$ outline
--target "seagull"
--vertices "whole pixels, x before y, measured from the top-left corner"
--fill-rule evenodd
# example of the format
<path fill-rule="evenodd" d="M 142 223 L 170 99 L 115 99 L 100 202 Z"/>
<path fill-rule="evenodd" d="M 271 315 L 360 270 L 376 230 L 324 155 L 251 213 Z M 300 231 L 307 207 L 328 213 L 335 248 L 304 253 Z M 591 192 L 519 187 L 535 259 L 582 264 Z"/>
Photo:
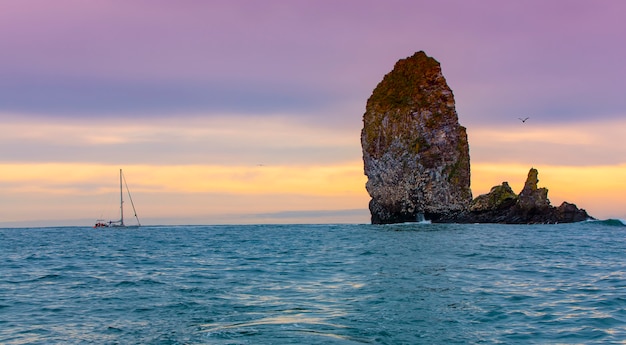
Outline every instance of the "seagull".
<path fill-rule="evenodd" d="M 523 119 L 521 118 L 517 118 L 524 123 L 530 118 L 528 117 L 524 118 Z"/>

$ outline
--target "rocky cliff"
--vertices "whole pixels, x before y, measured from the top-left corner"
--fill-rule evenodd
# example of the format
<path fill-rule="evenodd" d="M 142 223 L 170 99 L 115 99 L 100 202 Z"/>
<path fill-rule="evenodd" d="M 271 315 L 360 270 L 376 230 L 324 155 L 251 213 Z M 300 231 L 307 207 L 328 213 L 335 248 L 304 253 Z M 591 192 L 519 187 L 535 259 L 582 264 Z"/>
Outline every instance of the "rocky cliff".
<path fill-rule="evenodd" d="M 466 210 L 471 202 L 469 149 L 466 131 L 458 122 L 453 93 L 442 74 L 440 63 L 421 51 L 412 56 L 397 62 L 391 72 L 387 74 L 374 90 L 367 102 L 361 135 L 364 165 L 364 171 L 368 178 L 366 188 L 371 198 L 369 206 L 373 224 L 418 221 L 424 215 L 427 219 L 436 220 Z"/>
<path fill-rule="evenodd" d="M 575 222 L 591 218 L 585 211 L 567 202 L 558 207 L 552 207 L 547 197 L 548 189 L 538 187 L 538 170 L 531 169 L 524 187 L 518 196 L 514 193 L 507 182 L 492 188 L 490 192 L 473 200 L 470 188 L 470 165 L 468 139 L 465 128 L 459 125 L 453 94 L 442 74 L 440 64 L 423 52 L 417 52 L 412 56 L 398 61 L 391 72 L 387 74 L 374 90 L 367 102 L 361 138 L 365 174 L 368 178 L 366 188 L 371 198 L 369 205 L 372 224 L 411 222 L 426 219 L 434 222 L 539 223 Z"/>
<path fill-rule="evenodd" d="M 545 188 L 538 188 L 538 169 L 530 168 L 524 187 L 518 196 L 513 192 L 507 182 L 503 182 L 502 185 L 493 187 L 489 193 L 479 196 L 473 200 L 468 211 L 458 213 L 440 221 L 466 223 L 495 223 L 528 224 L 566 223 L 583 221 L 589 219 L 593 219 L 584 209 L 580 209 L 574 204 L 564 202 L 558 207 L 552 206 L 547 196 L 549 191 Z"/>

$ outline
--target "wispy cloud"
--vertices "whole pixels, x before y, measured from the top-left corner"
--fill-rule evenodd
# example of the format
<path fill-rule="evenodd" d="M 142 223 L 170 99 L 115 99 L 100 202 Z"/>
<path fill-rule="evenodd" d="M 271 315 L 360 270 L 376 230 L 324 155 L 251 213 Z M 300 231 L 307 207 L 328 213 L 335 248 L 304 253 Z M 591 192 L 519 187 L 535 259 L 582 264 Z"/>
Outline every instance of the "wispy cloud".
<path fill-rule="evenodd" d="M 619 145 L 619 138 L 626 136 L 626 113 L 622 116 L 604 120 L 592 118 L 587 120 L 574 123 L 546 123 L 544 119 L 531 117 L 525 124 L 513 117 L 509 118 L 508 124 L 499 126 L 470 128 L 468 130 L 472 160 L 480 162 L 495 162 L 539 164 L 582 166 L 621 164 L 626 163 L 626 145 Z"/>
<path fill-rule="evenodd" d="M 326 164 L 330 162 L 352 161 L 360 158 L 359 133 L 357 128 L 328 127 L 323 125 L 295 119 L 286 114 L 257 118 L 230 114 L 226 116 L 204 117 L 200 115 L 173 116 L 168 119 L 109 121 L 105 119 L 59 120 L 53 121 L 47 120 L 34 122 L 31 118 L 23 118 L 15 116 L 5 116 L 3 125 L 0 129 L 0 146 L 1 160 L 7 162 L 75 162 L 166 165 L 170 164 L 281 165 Z"/>

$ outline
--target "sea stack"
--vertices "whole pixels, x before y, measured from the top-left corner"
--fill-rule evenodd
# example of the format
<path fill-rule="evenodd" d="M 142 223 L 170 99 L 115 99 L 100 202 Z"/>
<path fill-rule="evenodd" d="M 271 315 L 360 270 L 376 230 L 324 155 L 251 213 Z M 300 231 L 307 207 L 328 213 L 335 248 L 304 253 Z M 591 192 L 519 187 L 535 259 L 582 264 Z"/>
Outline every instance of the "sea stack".
<path fill-rule="evenodd" d="M 361 137 L 365 174 L 368 178 L 366 188 L 371 198 L 369 205 L 372 223 L 379 224 L 410 222 L 426 219 L 434 221 L 447 219 L 468 209 L 471 201 L 469 148 L 466 129 L 459 124 L 453 94 L 442 73 L 439 62 L 420 51 L 410 57 L 398 61 L 392 71 L 386 75 L 374 90 L 367 102 Z"/>
<path fill-rule="evenodd" d="M 574 204 L 564 202 L 558 207 L 551 206 L 548 196 L 548 188 L 538 188 L 538 169 L 530 168 L 524 186 L 519 196 L 513 192 L 507 182 L 503 182 L 501 186 L 494 186 L 489 193 L 481 195 L 472 201 L 469 212 L 460 213 L 445 221 L 464 223 L 498 223 L 521 224 L 542 224 L 578 222 L 593 219 L 584 209 L 580 209 Z"/>

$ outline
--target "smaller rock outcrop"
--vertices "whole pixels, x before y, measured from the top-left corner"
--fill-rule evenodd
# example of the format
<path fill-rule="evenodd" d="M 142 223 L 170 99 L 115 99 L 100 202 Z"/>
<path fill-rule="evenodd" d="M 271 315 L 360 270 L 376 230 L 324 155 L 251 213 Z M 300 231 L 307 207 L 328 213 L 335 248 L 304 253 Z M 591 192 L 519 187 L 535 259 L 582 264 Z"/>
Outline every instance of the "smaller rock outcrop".
<path fill-rule="evenodd" d="M 547 195 L 549 191 L 545 188 L 538 188 L 538 169 L 531 168 L 528 174 L 527 179 L 523 188 L 519 195 L 518 205 L 521 210 L 529 212 L 547 210 L 551 207 Z"/>
<path fill-rule="evenodd" d="M 517 194 L 515 194 L 507 182 L 503 182 L 502 185 L 492 187 L 489 193 L 481 195 L 472 201 L 470 205 L 470 211 L 476 212 L 480 212 L 492 210 L 500 210 L 511 207 L 517 202 L 518 198 Z"/>
<path fill-rule="evenodd" d="M 493 187 L 490 192 L 479 196 L 472 201 L 468 211 L 457 214 L 442 221 L 465 223 L 495 223 L 528 224 L 566 223 L 584 221 L 592 218 L 584 209 L 580 209 L 574 204 L 564 202 L 558 207 L 551 206 L 550 202 L 547 196 L 549 190 L 545 188 L 538 188 L 538 170 L 531 167 L 524 187 L 518 196 L 514 193 L 507 182 L 503 182 L 502 185 Z"/>

